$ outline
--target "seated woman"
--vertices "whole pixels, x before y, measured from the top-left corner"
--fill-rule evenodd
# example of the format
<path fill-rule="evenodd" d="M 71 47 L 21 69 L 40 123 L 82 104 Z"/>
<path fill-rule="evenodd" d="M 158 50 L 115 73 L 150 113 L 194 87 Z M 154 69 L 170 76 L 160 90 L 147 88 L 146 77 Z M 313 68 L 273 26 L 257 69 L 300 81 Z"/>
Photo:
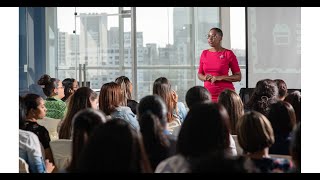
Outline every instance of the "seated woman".
<path fill-rule="evenodd" d="M 64 94 L 65 96 L 61 99 L 62 101 L 66 102 L 71 95 L 79 88 L 78 81 L 72 78 L 67 78 L 62 81 L 62 85 L 64 86 Z"/>
<path fill-rule="evenodd" d="M 95 129 L 90 137 L 89 136 L 88 142 L 81 153 L 77 168 L 77 172 L 102 172 L 117 173 L 121 172 L 126 173 L 152 173 L 148 159 L 146 156 L 143 141 L 140 132 L 133 129 L 131 125 L 128 122 L 121 119 L 113 119 L 108 121 Z"/>
<path fill-rule="evenodd" d="M 296 121 L 295 112 L 293 108 L 288 102 L 280 101 L 276 103 L 271 105 L 270 110 L 268 117 L 272 126 L 274 133 L 275 139 L 275 143 L 270 147 L 269 152 L 272 154 L 276 154 L 289 155 L 289 147 L 291 139 L 291 133 L 294 128 L 296 125 Z"/>
<path fill-rule="evenodd" d="M 66 169 L 67 172 L 76 172 L 76 166 L 80 157 L 80 153 L 86 145 L 88 140 L 87 138 L 91 136 L 94 129 L 106 122 L 106 118 L 104 113 L 98 110 L 94 110 L 94 109 L 89 108 L 81 110 L 77 113 L 76 113 L 72 121 L 73 126 L 72 147 L 72 157 L 71 161 L 69 165 Z"/>
<path fill-rule="evenodd" d="M 230 119 L 231 133 L 232 135 L 236 135 L 236 126 L 239 120 L 242 116 L 244 113 L 244 107 L 242 101 L 240 97 L 235 91 L 229 89 L 225 89 L 227 90 L 222 91 L 219 96 L 218 99 L 218 103 L 222 104 L 226 109 L 228 113 Z"/>
<path fill-rule="evenodd" d="M 154 95 L 150 95 L 142 98 L 138 106 L 138 119 L 140 126 L 140 130 L 143 137 L 144 142 L 146 151 L 153 170 L 154 171 L 158 164 L 163 160 L 175 154 L 176 147 L 176 141 L 173 136 L 170 135 L 167 128 L 167 123 L 166 116 L 167 112 L 166 107 L 161 97 Z"/>
<path fill-rule="evenodd" d="M 59 130 L 59 139 L 71 139 L 72 124 L 72 120 L 75 114 L 81 110 L 84 109 L 90 108 L 97 109 L 98 107 L 98 97 L 97 93 L 92 90 L 88 87 L 80 87 L 69 99 L 69 101 L 66 115 L 63 121 L 61 121 L 61 126 Z"/>
<path fill-rule="evenodd" d="M 169 128 L 169 132 L 171 133 L 173 132 L 175 128 L 179 127 L 183 121 L 186 115 L 186 109 L 183 103 L 178 102 L 178 96 L 176 92 L 171 88 L 171 84 L 169 83 L 168 79 L 164 77 L 159 77 L 161 78 L 156 79 L 153 85 L 153 95 L 158 95 L 163 98 L 164 101 L 167 107 L 167 119 Z"/>
<path fill-rule="evenodd" d="M 29 172 L 32 173 L 50 173 L 54 170 L 54 165 L 47 160 L 44 163 L 44 158 L 42 154 L 40 141 L 39 140 L 37 136 L 32 132 L 23 130 L 25 127 L 25 120 L 26 118 L 25 113 L 26 109 L 22 97 L 19 97 L 19 157 L 25 160 L 27 163 L 29 167 Z"/>
<path fill-rule="evenodd" d="M 132 112 L 130 108 L 122 105 L 123 103 L 123 97 L 121 93 L 121 89 L 120 85 L 114 82 L 109 82 L 111 83 L 105 83 L 101 88 L 99 96 L 99 109 L 103 111 L 106 115 L 111 117 L 112 118 L 119 118 L 123 119 L 129 123 L 135 130 L 139 130 L 140 128 L 139 124 L 136 118 L 136 115 Z"/>
<path fill-rule="evenodd" d="M 45 151 L 45 158 L 50 160 L 49 161 L 54 163 L 52 153 L 49 144 L 51 140 L 49 134 L 49 133 L 46 128 L 38 124 L 37 121 L 42 119 L 46 116 L 46 112 L 47 110 L 45 106 L 44 101 L 41 96 L 34 94 L 27 94 L 23 99 L 26 109 L 26 120 L 24 126 L 24 130 L 33 132 L 37 135 Z"/>
<path fill-rule="evenodd" d="M 192 107 L 187 115 L 186 119 L 183 123 L 178 137 L 177 148 L 177 155 L 171 157 L 161 162 L 157 167 L 155 171 L 157 173 L 171 172 L 172 173 L 182 173 L 191 172 L 190 165 L 195 161 L 202 157 L 212 155 L 218 156 L 233 157 L 237 155 L 236 150 L 235 144 L 230 148 L 230 141 L 232 138 L 230 134 L 229 123 L 229 118 L 227 113 L 225 109 L 222 105 L 214 103 L 200 103 Z"/>
<path fill-rule="evenodd" d="M 275 173 L 284 172 L 289 172 L 292 168 L 292 163 L 288 159 L 278 158 L 271 158 L 269 155 L 269 148 L 273 145 L 275 141 L 274 139 L 274 135 L 272 127 L 268 119 L 264 115 L 256 111 L 252 111 L 245 114 L 239 121 L 237 130 L 238 132 L 238 140 L 240 145 L 243 149 L 245 156 L 251 159 L 257 168 L 263 173 L 270 173 L 277 172 Z"/>
<path fill-rule="evenodd" d="M 130 108 L 134 114 L 136 114 L 136 110 L 138 103 L 138 102 L 132 99 L 132 91 L 133 87 L 131 82 L 130 81 L 128 77 L 124 76 L 119 76 L 121 77 L 116 78 L 115 82 L 121 86 L 121 89 L 123 93 L 123 100 L 124 104 L 122 105 L 126 106 L 130 107 Z"/>
<path fill-rule="evenodd" d="M 49 75 L 45 74 L 39 79 L 38 83 L 42 88 L 44 93 L 47 97 L 46 101 L 45 102 L 45 107 L 47 108 L 47 112 L 46 117 L 57 119 L 63 119 L 65 114 L 66 108 L 66 103 L 61 100 L 64 96 L 64 87 L 59 79 L 53 78 L 52 79 Z"/>

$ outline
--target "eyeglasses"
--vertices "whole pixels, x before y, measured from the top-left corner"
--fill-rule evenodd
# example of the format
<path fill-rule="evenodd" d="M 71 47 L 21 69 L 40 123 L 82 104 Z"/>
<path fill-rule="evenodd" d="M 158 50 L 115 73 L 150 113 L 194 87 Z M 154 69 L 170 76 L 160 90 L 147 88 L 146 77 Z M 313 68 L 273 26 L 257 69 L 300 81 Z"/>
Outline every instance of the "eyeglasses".
<path fill-rule="evenodd" d="M 57 87 L 57 89 L 64 89 L 64 86 L 60 86 L 62 87 Z"/>
<path fill-rule="evenodd" d="M 214 36 L 212 35 L 206 35 L 207 40 L 208 39 L 212 39 L 211 38 L 215 39 L 219 36 L 215 35 Z"/>

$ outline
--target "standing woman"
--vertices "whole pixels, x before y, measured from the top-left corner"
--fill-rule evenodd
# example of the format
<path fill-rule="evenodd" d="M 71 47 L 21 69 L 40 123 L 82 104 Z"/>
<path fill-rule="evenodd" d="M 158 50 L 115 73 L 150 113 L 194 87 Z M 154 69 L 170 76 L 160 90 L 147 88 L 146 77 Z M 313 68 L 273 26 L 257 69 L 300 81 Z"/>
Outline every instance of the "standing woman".
<path fill-rule="evenodd" d="M 235 90 L 232 82 L 241 81 L 241 73 L 237 59 L 233 52 L 230 50 L 222 47 L 221 44 L 223 33 L 220 28 L 211 28 L 208 35 L 207 34 L 208 43 L 211 47 L 211 48 L 203 51 L 201 55 L 200 60 L 198 72 L 198 78 L 202 81 L 204 81 L 204 87 L 208 89 L 211 94 L 213 102 L 217 102 L 218 96 L 224 89 L 228 89 Z M 228 75 L 230 68 L 232 72 L 232 75 Z"/>
<path fill-rule="evenodd" d="M 47 97 L 46 101 L 45 102 L 45 107 L 47 108 L 47 112 L 46 117 L 57 119 L 63 119 L 65 113 L 66 107 L 66 103 L 61 100 L 64 96 L 64 87 L 59 79 L 53 78 L 46 74 L 45 74 L 39 79 L 38 83 L 42 88 L 44 93 Z"/>
<path fill-rule="evenodd" d="M 71 95 L 79 88 L 78 81 L 72 78 L 67 78 L 62 81 L 62 85 L 64 86 L 64 94 L 65 96 L 61 99 L 62 101 L 66 102 Z"/>

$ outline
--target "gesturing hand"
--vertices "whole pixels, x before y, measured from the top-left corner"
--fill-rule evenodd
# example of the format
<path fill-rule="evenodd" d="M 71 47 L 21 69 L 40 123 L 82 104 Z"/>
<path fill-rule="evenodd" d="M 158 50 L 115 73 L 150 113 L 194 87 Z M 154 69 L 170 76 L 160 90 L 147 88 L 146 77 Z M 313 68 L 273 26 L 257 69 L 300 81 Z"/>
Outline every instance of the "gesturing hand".
<path fill-rule="evenodd" d="M 205 77 L 205 81 L 210 81 L 210 80 L 213 76 L 209 74 L 208 73 Z"/>

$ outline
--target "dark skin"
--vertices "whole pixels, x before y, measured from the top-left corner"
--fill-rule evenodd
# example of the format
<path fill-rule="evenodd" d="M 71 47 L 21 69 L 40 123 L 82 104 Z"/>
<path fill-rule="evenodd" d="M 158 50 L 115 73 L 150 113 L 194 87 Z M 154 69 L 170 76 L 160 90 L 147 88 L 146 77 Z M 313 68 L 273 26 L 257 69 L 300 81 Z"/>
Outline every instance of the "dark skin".
<path fill-rule="evenodd" d="M 241 81 L 241 72 L 237 72 L 229 76 L 230 75 L 217 76 L 213 76 L 210 74 L 198 74 L 198 78 L 202 81 L 209 81 L 212 83 L 214 83 L 216 81 L 225 81 L 234 82 Z M 221 46 L 222 37 L 214 30 L 210 30 L 209 33 L 208 43 L 211 47 L 209 50 L 209 51 L 214 52 L 220 52 L 226 49 Z"/>

